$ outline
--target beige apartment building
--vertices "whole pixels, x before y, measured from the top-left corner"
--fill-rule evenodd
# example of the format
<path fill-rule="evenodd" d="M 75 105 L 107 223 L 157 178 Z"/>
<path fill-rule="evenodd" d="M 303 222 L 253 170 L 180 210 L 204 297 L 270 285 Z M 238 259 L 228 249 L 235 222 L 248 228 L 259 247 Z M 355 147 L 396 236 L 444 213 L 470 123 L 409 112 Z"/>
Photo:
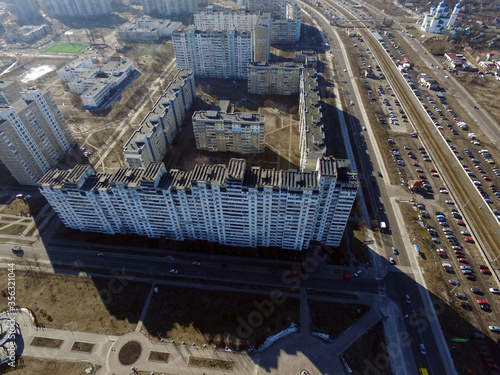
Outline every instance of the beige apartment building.
<path fill-rule="evenodd" d="M 248 92 L 254 94 L 292 95 L 299 93 L 300 84 L 299 84 L 301 73 L 303 66 L 301 63 L 290 62 L 271 64 L 267 64 L 260 62 L 253 62 L 248 65 Z"/>
<path fill-rule="evenodd" d="M 265 137 L 265 115 L 252 113 L 228 113 L 224 108 L 220 111 L 198 111 L 193 114 L 192 120 L 197 149 L 215 152 L 233 152 L 245 154 L 263 152 L 265 148 L 264 135 Z"/>

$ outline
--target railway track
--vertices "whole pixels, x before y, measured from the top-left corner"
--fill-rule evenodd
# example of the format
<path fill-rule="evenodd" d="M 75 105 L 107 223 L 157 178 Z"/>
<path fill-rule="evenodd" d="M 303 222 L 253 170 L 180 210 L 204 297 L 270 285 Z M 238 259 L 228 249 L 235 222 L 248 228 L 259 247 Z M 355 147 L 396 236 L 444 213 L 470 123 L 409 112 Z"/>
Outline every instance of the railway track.
<path fill-rule="evenodd" d="M 421 140 L 434 162 L 450 193 L 458 204 L 469 226 L 469 230 L 477 241 L 491 265 L 492 261 L 500 255 L 500 237 L 499 224 L 493 217 L 486 203 L 470 181 L 459 162 L 420 104 L 389 56 L 374 37 L 369 30 L 359 30 L 365 42 L 376 56 L 392 87 L 404 108 Z"/>

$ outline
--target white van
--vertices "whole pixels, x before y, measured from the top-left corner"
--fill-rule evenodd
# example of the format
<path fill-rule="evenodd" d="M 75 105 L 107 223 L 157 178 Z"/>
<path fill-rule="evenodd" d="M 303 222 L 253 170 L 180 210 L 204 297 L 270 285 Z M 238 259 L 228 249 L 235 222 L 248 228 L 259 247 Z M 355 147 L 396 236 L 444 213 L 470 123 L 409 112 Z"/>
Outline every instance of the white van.
<path fill-rule="evenodd" d="M 489 154 L 489 151 L 485 149 L 481 150 L 479 150 L 479 153 L 482 154 Z"/>

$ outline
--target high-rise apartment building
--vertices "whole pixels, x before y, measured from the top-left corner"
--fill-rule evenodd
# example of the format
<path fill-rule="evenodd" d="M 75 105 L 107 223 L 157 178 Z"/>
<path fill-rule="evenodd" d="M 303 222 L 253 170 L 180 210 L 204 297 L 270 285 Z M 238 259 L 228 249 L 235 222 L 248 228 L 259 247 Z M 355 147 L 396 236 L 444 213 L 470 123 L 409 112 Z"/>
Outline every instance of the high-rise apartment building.
<path fill-rule="evenodd" d="M 195 86 L 193 73 L 189 70 L 181 70 L 176 75 L 164 92 L 155 103 L 153 108 L 142 121 L 138 129 L 133 134 L 124 146 L 124 153 L 125 159 L 130 167 L 145 167 L 151 162 L 161 161 L 171 145 L 174 138 L 181 126 L 187 112 L 195 99 Z"/>
<path fill-rule="evenodd" d="M 271 27 L 267 24 L 260 22 L 260 14 L 248 11 L 242 8 L 236 11 L 225 10 L 218 10 L 213 6 L 208 6 L 205 10 L 194 13 L 194 24 L 197 29 L 207 31 L 223 31 L 233 28 L 241 32 L 253 33 L 253 61 L 261 61 L 268 62 L 270 51 L 270 33 Z"/>
<path fill-rule="evenodd" d="M 246 154 L 263 152 L 265 148 L 264 135 L 265 137 L 265 115 L 252 113 L 227 113 L 223 111 L 197 111 L 192 115 L 193 130 L 195 137 L 197 149 L 215 152 L 233 152 Z"/>
<path fill-rule="evenodd" d="M 196 76 L 229 79 L 247 79 L 247 65 L 252 61 L 253 53 L 253 36 L 251 32 L 242 32 L 238 31 L 233 28 L 222 31 L 207 31 L 199 30 L 193 25 L 183 29 L 176 30 L 172 34 L 172 39 L 178 70 L 191 69 Z"/>
<path fill-rule="evenodd" d="M 0 81 L 0 106 L 4 106 L 9 105 L 21 98 L 21 92 L 22 90 L 17 81 Z"/>
<path fill-rule="evenodd" d="M 17 181 L 23 185 L 36 185 L 37 181 L 66 154 L 71 151 L 76 143 L 50 92 L 34 88 L 30 88 L 21 93 L 21 98 L 10 104 L 0 107 L 0 159 L 6 166 Z"/>
<path fill-rule="evenodd" d="M 254 94 L 260 94 L 291 95 L 299 93 L 301 72 L 304 66 L 300 63 L 290 62 L 270 64 L 266 64 L 258 62 L 249 63 L 248 70 L 248 78 L 247 82 L 248 86 L 248 92 Z"/>
<path fill-rule="evenodd" d="M 36 19 L 40 17 L 39 8 L 40 10 L 39 2 L 36 0 L 10 0 L 6 2 L 8 10 L 18 19 L 18 22 L 25 24 L 32 24 Z"/>
<path fill-rule="evenodd" d="M 58 17 L 82 18 L 112 14 L 113 12 L 111 5 L 111 0 L 46 0 L 47 12 L 52 15 Z"/>
<path fill-rule="evenodd" d="M 307 170 L 313 170 L 316 164 L 316 160 L 326 154 L 324 126 L 321 105 L 320 94 L 317 75 L 315 69 L 303 69 L 300 81 L 299 106 L 299 129 L 300 133 L 299 144 L 300 153 L 301 157 L 300 162 L 300 168 L 302 171 Z"/>
<path fill-rule="evenodd" d="M 234 28 L 239 31 L 252 32 L 260 17 L 259 13 L 250 12 L 244 9 L 239 9 L 234 11 L 225 9 L 221 10 L 211 5 L 202 10 L 196 11 L 193 16 L 194 18 L 194 24 L 198 30 L 222 31 L 230 28 Z"/>
<path fill-rule="evenodd" d="M 140 0 L 143 7 L 143 12 L 147 15 L 155 15 L 170 16 L 177 15 L 190 14 L 197 10 L 199 7 L 203 6 L 207 3 L 206 0 Z"/>
<path fill-rule="evenodd" d="M 113 174 L 96 173 L 90 165 L 80 165 L 69 171 L 54 170 L 47 172 L 39 182 L 40 191 L 66 226 L 74 229 L 112 234 L 119 233 L 131 233 L 151 237 L 162 237 L 175 240 L 205 240 L 226 245 L 252 247 L 262 246 L 296 250 L 306 249 L 313 244 L 339 245 L 358 189 L 357 176 L 349 172 L 349 161 L 330 158 L 320 158 L 315 171 L 300 172 L 293 170 L 279 171 L 257 167 L 246 168 L 246 161 L 242 159 L 231 159 L 228 165 L 197 166 L 190 172 L 175 170 L 167 171 L 163 163 L 151 163 L 145 168 L 133 168 L 121 169 Z"/>

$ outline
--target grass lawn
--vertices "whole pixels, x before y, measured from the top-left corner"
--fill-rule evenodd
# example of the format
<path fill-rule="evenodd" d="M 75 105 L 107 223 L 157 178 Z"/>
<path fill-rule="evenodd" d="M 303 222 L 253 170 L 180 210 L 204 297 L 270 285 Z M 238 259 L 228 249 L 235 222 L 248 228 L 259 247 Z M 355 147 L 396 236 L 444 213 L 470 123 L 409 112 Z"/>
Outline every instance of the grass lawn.
<path fill-rule="evenodd" d="M 309 300 L 310 320 L 311 331 L 319 332 L 329 334 L 332 339 L 337 336 L 358 320 L 369 311 L 369 307 L 365 305 L 353 304 L 346 305 L 334 302 Z"/>
<path fill-rule="evenodd" d="M 44 52 L 55 53 L 60 53 L 77 54 L 81 53 L 84 50 L 89 47 L 89 45 L 81 44 L 55 44 L 44 51 Z"/>
<path fill-rule="evenodd" d="M 125 279 L 101 279 L 61 274 L 50 275 L 32 271 L 25 272 L 18 270 L 16 274 L 16 301 L 18 306 L 30 309 L 33 313 L 38 323 L 47 327 L 88 332 L 115 334 L 120 335 L 134 330 L 149 291 L 149 285 Z M 7 306 L 6 283 L 0 294 L 0 306 Z M 6 271 L 2 270 L 0 274 L 0 278 L 6 278 Z M 117 274 L 121 274 L 120 270 L 116 270 Z"/>
<path fill-rule="evenodd" d="M 292 322 L 299 323 L 299 300 L 287 297 L 282 303 L 273 305 L 271 313 L 263 317 L 256 306 L 262 304 L 264 300 L 270 301 L 270 294 L 255 295 L 251 294 L 214 290 L 208 290 L 174 287 L 161 287 L 158 293 L 154 294 L 143 326 L 151 336 L 158 338 L 158 334 L 169 340 L 173 339 L 178 343 L 184 342 L 188 345 L 216 344 L 220 347 L 224 346 L 246 348 L 250 346 L 259 346 L 268 337 L 290 326 Z M 251 321 L 253 328 L 246 324 L 248 329 L 245 328 L 245 322 Z"/>

